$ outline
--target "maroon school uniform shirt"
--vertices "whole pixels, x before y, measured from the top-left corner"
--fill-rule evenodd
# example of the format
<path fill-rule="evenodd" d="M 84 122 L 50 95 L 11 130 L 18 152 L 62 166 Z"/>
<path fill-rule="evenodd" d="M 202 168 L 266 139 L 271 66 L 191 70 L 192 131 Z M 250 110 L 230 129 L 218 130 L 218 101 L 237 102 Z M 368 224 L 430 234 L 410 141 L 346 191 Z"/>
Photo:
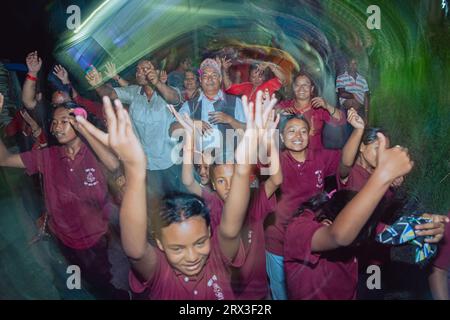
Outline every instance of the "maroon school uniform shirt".
<path fill-rule="evenodd" d="M 20 154 L 21 159 L 25 166 L 27 174 L 31 175 L 39 172 L 43 175 L 45 201 L 49 216 L 49 227 L 56 237 L 66 246 L 75 249 L 84 249 L 92 247 L 108 230 L 109 213 L 113 206 L 108 195 L 107 183 L 101 167 L 91 150 L 83 143 L 74 160 L 69 159 L 61 145 L 40 150 L 34 150 Z"/>
<path fill-rule="evenodd" d="M 446 225 L 443 239 L 439 244 L 438 251 L 437 255 L 432 264 L 436 267 L 443 270 L 449 270 L 450 272 L 450 226 Z M 450 218 L 450 213 L 448 215 Z"/>
<path fill-rule="evenodd" d="M 242 243 L 236 258 L 232 261 L 228 260 L 221 251 L 218 240 L 217 235 L 213 235 L 211 241 L 211 251 L 206 263 L 202 270 L 197 276 L 189 277 L 172 268 L 168 262 L 163 252 L 156 248 L 155 249 L 158 258 L 155 272 L 152 278 L 142 283 L 131 270 L 129 276 L 129 281 L 131 289 L 137 293 L 142 293 L 148 289 L 148 298 L 151 300 L 234 300 L 235 296 L 230 283 L 231 269 L 241 267 L 245 259 L 244 249 Z"/>
<path fill-rule="evenodd" d="M 332 117 L 328 111 L 322 108 L 314 109 L 311 105 L 302 111 L 296 113 L 303 115 L 308 121 L 311 127 L 310 134 L 309 148 L 318 149 L 323 149 L 322 136 L 322 132 L 324 123 L 328 123 L 337 126 L 343 125 L 346 121 L 345 117 L 341 117 L 341 119 L 337 120 Z M 295 107 L 295 99 L 281 101 L 277 106 L 277 109 L 284 109 L 291 108 Z"/>
<path fill-rule="evenodd" d="M 244 235 L 243 240 L 245 251 L 245 261 L 239 272 L 234 274 L 232 281 L 233 288 L 237 299 L 244 300 L 261 300 L 266 298 L 268 294 L 268 283 L 266 269 L 264 231 L 263 223 L 268 214 L 274 210 L 276 206 L 276 198 L 275 194 L 268 198 L 265 191 L 264 184 L 261 184 L 260 187 L 253 192 L 242 234 Z M 213 233 L 219 225 L 223 207 L 223 202 L 214 191 L 203 190 L 202 195 L 211 211 L 211 229 Z"/>
<path fill-rule="evenodd" d="M 359 258 L 360 264 L 363 273 L 368 266 L 374 264 L 380 266 L 389 262 L 390 260 L 390 247 L 376 242 L 372 242 L 365 247 L 365 249 L 360 251 Z M 345 182 L 342 181 L 338 173 L 336 174 L 338 190 L 350 190 L 359 192 L 367 182 L 371 175 L 368 171 L 356 163 L 351 169 Z M 384 231 L 386 225 L 380 222 L 377 227 L 376 233 L 380 233 Z M 387 190 L 385 197 L 391 197 L 395 194 L 391 190 Z"/>
<path fill-rule="evenodd" d="M 267 251 L 283 257 L 283 249 L 285 230 L 296 211 L 302 203 L 324 190 L 324 180 L 326 176 L 335 175 L 340 161 L 340 151 L 336 150 L 318 149 L 312 149 L 308 148 L 305 161 L 301 163 L 294 159 L 288 150 L 283 151 L 280 157 L 281 167 L 283 175 L 283 182 L 280 187 L 281 191 L 281 197 L 278 202 L 275 212 L 275 221 L 273 225 L 268 226 L 265 233 L 266 247 Z"/>
<path fill-rule="evenodd" d="M 284 263 L 288 297 L 291 300 L 344 300 L 355 299 L 358 279 L 358 263 L 356 257 L 351 254 L 341 255 L 338 249 L 326 252 L 316 253 L 311 252 L 311 244 L 314 233 L 320 228 L 326 226 L 314 220 L 315 216 L 313 212 L 307 210 L 298 217 L 294 219 L 287 229 L 285 242 L 284 257 Z"/>
<path fill-rule="evenodd" d="M 240 96 L 245 95 L 250 98 L 247 101 L 255 103 L 256 98 L 256 94 L 259 90 L 264 92 L 268 88 L 270 96 L 281 88 L 282 84 L 278 78 L 273 78 L 263 83 L 254 90 L 253 89 L 253 84 L 250 82 L 246 82 L 230 86 L 230 88 L 225 91 L 227 94 L 236 95 Z"/>

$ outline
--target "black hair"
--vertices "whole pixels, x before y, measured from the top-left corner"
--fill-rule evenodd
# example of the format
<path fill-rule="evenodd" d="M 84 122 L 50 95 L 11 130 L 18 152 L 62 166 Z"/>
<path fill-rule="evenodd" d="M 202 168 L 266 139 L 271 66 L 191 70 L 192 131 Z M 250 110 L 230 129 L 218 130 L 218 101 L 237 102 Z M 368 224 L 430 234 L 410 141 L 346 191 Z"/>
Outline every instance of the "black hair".
<path fill-rule="evenodd" d="M 287 115 L 281 115 L 279 125 L 279 132 L 282 134 L 288 122 L 293 119 L 298 119 L 304 121 L 307 125 L 308 133 L 310 130 L 310 124 L 309 122 L 303 115 L 299 114 L 291 114 Z"/>
<path fill-rule="evenodd" d="M 387 137 L 388 139 L 389 137 L 389 136 L 385 130 L 381 128 L 378 128 L 373 127 L 369 128 L 366 128 L 364 131 L 363 135 L 362 140 L 361 140 L 364 145 L 368 145 L 373 143 L 378 140 L 378 138 L 377 133 L 381 133 Z"/>
<path fill-rule="evenodd" d="M 319 96 L 318 86 L 317 86 L 315 81 L 311 74 L 306 71 L 302 70 L 294 74 L 292 84 L 294 84 L 297 78 L 300 77 L 305 77 L 309 79 L 311 83 L 311 86 L 313 86 L 313 89 L 311 97 L 312 98 Z"/>
<path fill-rule="evenodd" d="M 153 236 L 157 238 L 161 238 L 161 229 L 174 223 L 178 223 L 186 220 L 192 217 L 198 216 L 203 218 L 208 226 L 210 225 L 210 213 L 208 208 L 202 198 L 192 194 L 182 193 L 170 193 L 162 198 L 162 199 L 151 214 L 152 222 L 151 224 Z"/>
<path fill-rule="evenodd" d="M 350 190 L 339 190 L 330 198 L 326 192 L 320 193 L 312 197 L 301 205 L 295 214 L 295 216 L 300 215 L 307 210 L 312 211 L 316 214 L 315 220 L 320 222 L 326 219 L 334 221 L 337 216 L 352 199 L 356 196 L 357 192 Z M 384 197 L 383 197 L 366 223 L 350 246 L 357 247 L 374 239 L 377 225 L 380 221 L 387 224 L 391 223 L 400 216 L 400 212 L 404 207 L 404 199 L 394 198 L 388 200 Z"/>

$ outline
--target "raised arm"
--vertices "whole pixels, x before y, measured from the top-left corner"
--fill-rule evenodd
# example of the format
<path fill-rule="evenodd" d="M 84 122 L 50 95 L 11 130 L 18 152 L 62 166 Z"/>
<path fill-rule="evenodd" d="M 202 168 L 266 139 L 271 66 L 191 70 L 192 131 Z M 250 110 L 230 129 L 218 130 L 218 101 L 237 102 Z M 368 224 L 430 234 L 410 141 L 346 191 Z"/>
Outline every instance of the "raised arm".
<path fill-rule="evenodd" d="M 42 66 L 42 61 L 38 54 L 36 50 L 35 52 L 29 53 L 26 58 L 26 62 L 28 70 L 28 74 L 27 75 L 23 86 L 22 99 L 24 105 L 27 109 L 31 110 L 35 108 L 37 103 L 36 96 L 36 83 L 38 79 L 38 74 Z"/>
<path fill-rule="evenodd" d="M 182 182 L 188 191 L 199 196 L 202 196 L 202 188 L 199 183 L 195 180 L 194 175 L 194 167 L 193 163 L 194 157 L 194 137 L 195 131 L 194 127 L 195 125 L 193 120 L 186 114 L 180 115 L 175 109 L 172 105 L 168 105 L 169 110 L 170 110 L 184 130 L 183 160 L 182 171 Z"/>
<path fill-rule="evenodd" d="M 390 149 L 386 149 L 386 138 L 381 133 L 377 133 L 380 144 L 378 154 L 378 165 L 374 172 L 360 192 L 351 200 L 337 216 L 334 222 L 329 226 L 325 226 L 317 230 L 314 234 L 312 239 L 311 248 L 312 252 L 318 252 L 331 250 L 336 248 L 350 245 L 356 238 L 359 233 L 372 214 L 381 199 L 394 179 L 400 176 L 407 174 L 413 168 L 413 163 L 410 159 L 406 149 L 399 147 L 395 147 Z"/>
<path fill-rule="evenodd" d="M 229 73 L 229 69 L 232 64 L 230 59 L 227 59 L 226 57 L 219 59 L 222 71 L 222 76 L 223 86 L 225 90 L 229 89 L 232 85 L 233 84 L 230 78 Z M 218 59 L 215 60 L 218 61 Z"/>
<path fill-rule="evenodd" d="M 13 154 L 9 153 L 9 152 L 3 143 L 2 139 L 0 139 L 0 166 L 8 167 L 21 168 L 25 168 L 25 166 L 23 163 L 19 154 Z M 0 92 L 0 114 L 2 110 L 4 102 L 4 97 Z"/>
<path fill-rule="evenodd" d="M 326 110 L 330 114 L 331 118 L 337 121 L 339 121 L 344 118 L 344 116 L 343 112 L 334 106 L 331 105 L 322 98 L 320 97 L 316 97 L 311 100 L 311 104 L 314 109 L 322 108 Z"/>
<path fill-rule="evenodd" d="M 353 165 L 358 152 L 361 141 L 364 131 L 364 121 L 352 107 L 348 112 L 347 119 L 348 123 L 352 125 L 354 129 L 351 135 L 344 146 L 342 150 L 342 155 L 340 164 L 339 169 L 339 178 L 342 180 L 347 178 Z"/>
<path fill-rule="evenodd" d="M 129 82 L 120 77 L 117 73 L 116 69 L 116 65 L 112 62 L 108 62 L 105 66 L 107 76 L 113 79 L 122 87 L 127 87 L 129 84 Z"/>
<path fill-rule="evenodd" d="M 283 86 L 286 84 L 286 77 L 281 67 L 274 63 L 268 62 L 264 62 L 263 65 L 264 68 L 267 67 L 270 69 L 275 76 L 281 82 Z"/>
<path fill-rule="evenodd" d="M 133 268 L 142 280 L 146 280 L 152 277 L 155 271 L 157 262 L 157 256 L 154 248 L 147 243 L 147 219 L 146 186 L 145 180 L 146 176 L 146 159 L 142 148 L 136 136 L 133 131 L 130 118 L 119 100 L 114 100 L 115 108 L 115 113 L 109 98 L 105 97 L 103 99 L 106 116 L 108 124 L 108 134 L 94 127 L 86 128 L 96 138 L 106 146 L 111 148 L 120 158 L 124 165 L 126 180 L 126 186 L 120 211 L 120 221 L 122 246 L 126 254 L 129 258 Z"/>
<path fill-rule="evenodd" d="M 53 73 L 62 83 L 64 85 L 70 88 L 70 93 L 73 99 L 76 99 L 79 95 L 75 88 L 73 87 L 69 78 L 69 75 L 66 69 L 61 65 L 56 65 L 54 68 Z"/>
<path fill-rule="evenodd" d="M 178 91 L 171 87 L 161 81 L 160 77 L 160 73 L 159 71 L 152 68 L 148 71 L 147 76 L 147 78 L 153 85 L 158 91 L 167 103 L 177 105 L 181 102 L 181 97 Z"/>
<path fill-rule="evenodd" d="M 243 98 L 243 105 L 247 120 L 247 127 L 243 136 L 236 150 L 236 163 L 229 193 L 224 205 L 221 221 L 219 227 L 219 241 L 223 254 L 231 260 L 235 257 L 239 249 L 242 228 L 245 220 L 250 194 L 250 176 L 252 165 L 256 163 L 258 143 L 260 139 L 260 135 L 264 133 L 266 122 L 271 111 L 277 100 L 271 101 L 270 107 L 266 110 L 263 110 L 262 103 L 262 92 L 257 92 L 255 107 L 255 112 L 253 112 L 253 103 L 248 103 L 246 95 Z"/>
<path fill-rule="evenodd" d="M 103 80 L 102 74 L 94 67 L 87 73 L 86 78 L 89 84 L 96 90 L 98 95 L 102 97 L 106 96 L 114 100 L 118 98 L 117 94 L 113 88 L 104 84 L 101 84 Z"/>
<path fill-rule="evenodd" d="M 71 123 L 75 129 L 77 131 L 84 137 L 89 144 L 92 149 L 99 159 L 101 161 L 108 171 L 113 172 L 117 171 L 120 167 L 120 163 L 118 157 L 113 153 L 111 149 L 107 147 L 103 144 L 96 138 L 91 133 L 95 127 L 87 120 L 82 117 L 77 115 L 75 120 L 71 119 Z"/>

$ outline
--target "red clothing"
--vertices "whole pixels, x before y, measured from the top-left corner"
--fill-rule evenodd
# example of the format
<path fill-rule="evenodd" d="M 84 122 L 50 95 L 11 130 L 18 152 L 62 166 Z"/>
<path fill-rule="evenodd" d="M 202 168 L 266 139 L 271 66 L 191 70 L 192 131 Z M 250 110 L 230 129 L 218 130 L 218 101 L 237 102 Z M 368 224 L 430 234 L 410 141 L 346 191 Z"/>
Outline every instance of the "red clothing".
<path fill-rule="evenodd" d="M 314 253 L 311 252 L 311 244 L 313 236 L 318 229 L 326 226 L 314 220 L 315 216 L 313 212 L 309 211 L 305 211 L 298 218 L 294 219 L 287 229 L 285 243 L 284 254 L 284 260 L 285 272 L 288 295 L 289 300 L 302 300 L 306 299 L 317 300 L 346 300 L 355 299 L 358 279 L 358 263 L 356 258 L 353 254 L 342 255 L 339 249 L 326 252 Z"/>
<path fill-rule="evenodd" d="M 433 263 L 434 266 L 440 269 L 446 270 L 450 270 L 450 226 L 446 225 L 443 239 L 439 244 L 438 252 L 436 257 Z M 450 218 L 450 213 L 448 215 Z"/>
<path fill-rule="evenodd" d="M 269 213 L 275 210 L 276 204 L 276 197 L 274 194 L 268 199 L 265 192 L 264 184 L 261 184 L 259 188 L 255 190 L 252 196 L 242 234 L 244 235 L 243 241 L 245 249 L 245 262 L 241 268 L 238 276 L 232 280 L 233 288 L 235 292 L 237 299 L 244 300 L 258 300 L 265 299 L 268 294 L 268 284 L 266 271 L 264 231 L 263 223 Z M 211 229 L 213 233 L 219 225 L 223 207 L 223 201 L 219 198 L 215 192 L 207 191 L 203 191 L 202 195 L 210 209 L 211 215 Z"/>
<path fill-rule="evenodd" d="M 249 101 L 255 102 L 256 98 L 256 93 L 260 90 L 264 92 L 268 88 L 270 95 L 277 91 L 282 87 L 282 83 L 280 82 L 278 78 L 273 78 L 258 86 L 254 91 L 252 82 L 246 82 L 232 85 L 230 88 L 225 91 L 227 94 L 236 95 L 240 96 L 245 95 L 249 97 Z"/>
<path fill-rule="evenodd" d="M 311 127 L 310 134 L 309 148 L 315 148 L 313 149 L 323 148 L 322 137 L 322 132 L 324 123 L 328 123 L 337 126 L 343 125 L 346 121 L 345 117 L 341 117 L 341 119 L 337 120 L 332 117 L 328 111 L 322 108 L 315 109 L 310 106 L 301 111 L 297 110 L 297 113 L 302 115 L 308 120 Z M 290 100 L 285 100 L 280 102 L 277 106 L 278 110 L 279 109 L 295 108 L 295 100 L 294 99 Z"/>
<path fill-rule="evenodd" d="M 230 282 L 231 272 L 230 267 L 238 268 L 242 266 L 245 258 L 242 244 L 236 257 L 233 262 L 229 261 L 221 252 L 217 236 L 213 235 L 211 241 L 211 251 L 206 263 L 200 273 L 196 276 L 192 277 L 188 277 L 172 268 L 168 262 L 163 252 L 156 248 L 157 258 L 156 270 L 152 278 L 143 283 L 135 276 L 133 272 L 130 272 L 129 277 L 130 286 L 133 291 L 141 294 L 144 290 L 149 289 L 149 300 L 233 300 L 235 297 Z"/>
<path fill-rule="evenodd" d="M 41 127 L 41 132 L 38 137 L 34 137 L 31 128 L 23 118 L 20 112 L 21 111 L 17 111 L 13 118 L 10 122 L 5 128 L 5 134 L 12 137 L 20 133 L 27 137 L 31 137 L 34 141 L 32 149 L 40 149 L 46 147 L 48 142 L 47 137 L 42 128 Z"/>
<path fill-rule="evenodd" d="M 359 165 L 358 164 L 354 164 L 350 171 L 348 176 L 345 182 L 343 182 L 338 173 L 337 176 L 337 182 L 338 190 L 350 190 L 359 192 L 363 187 L 369 179 L 371 175 L 368 171 Z"/>
<path fill-rule="evenodd" d="M 26 168 L 26 172 L 30 175 L 40 172 L 43 176 L 44 184 L 45 203 L 49 213 L 49 226 L 52 232 L 67 246 L 74 249 L 84 249 L 92 247 L 107 231 L 109 214 L 113 206 L 108 195 L 108 189 L 106 180 L 99 163 L 92 152 L 86 145 L 82 144 L 81 148 L 73 161 L 67 156 L 62 146 L 52 147 L 40 150 L 34 150 L 19 154 Z"/>
<path fill-rule="evenodd" d="M 93 101 L 89 99 L 87 99 L 79 95 L 77 95 L 73 100 L 74 100 L 74 102 L 81 106 L 89 112 L 95 115 L 98 119 L 103 120 L 105 120 L 105 116 L 103 114 L 103 104 L 98 102 Z"/>
<path fill-rule="evenodd" d="M 305 162 L 301 163 L 294 159 L 288 150 L 282 152 L 280 157 L 281 167 L 283 174 L 283 182 L 280 187 L 281 191 L 281 197 L 278 203 L 275 213 L 275 223 L 267 227 L 265 235 L 266 244 L 266 248 L 269 252 L 283 257 L 283 246 L 285 230 L 296 210 L 305 201 L 324 190 L 324 180 L 326 176 L 335 175 L 340 161 L 340 151 L 336 150 L 318 149 L 312 149 L 308 148 Z"/>

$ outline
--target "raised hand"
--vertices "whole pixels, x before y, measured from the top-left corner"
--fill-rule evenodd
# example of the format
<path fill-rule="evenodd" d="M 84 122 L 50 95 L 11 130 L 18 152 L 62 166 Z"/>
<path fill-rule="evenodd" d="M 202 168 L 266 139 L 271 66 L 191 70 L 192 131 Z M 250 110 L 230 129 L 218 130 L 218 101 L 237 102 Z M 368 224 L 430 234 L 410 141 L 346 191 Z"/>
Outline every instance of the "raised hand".
<path fill-rule="evenodd" d="M 53 73 L 57 78 L 61 80 L 61 82 L 65 85 L 70 83 L 70 82 L 67 70 L 62 66 L 60 65 L 56 65 L 54 68 Z"/>
<path fill-rule="evenodd" d="M 227 59 L 226 55 L 225 57 L 221 58 L 220 60 L 221 68 L 226 72 L 231 67 L 232 63 L 231 59 Z"/>
<path fill-rule="evenodd" d="M 76 120 L 92 135 L 105 146 L 113 150 L 115 153 L 124 164 L 126 169 L 136 169 L 144 171 L 146 168 L 146 158 L 141 145 L 133 130 L 130 118 L 127 111 L 124 108 L 119 99 L 114 100 L 115 110 L 114 112 L 110 98 L 105 96 L 103 99 L 104 108 L 108 125 L 108 134 L 102 131 L 94 126 L 81 116 L 76 116 Z"/>
<path fill-rule="evenodd" d="M 159 78 L 162 83 L 165 84 L 167 83 L 168 77 L 167 72 L 165 70 L 161 70 L 159 74 Z"/>
<path fill-rule="evenodd" d="M 25 122 L 32 128 L 32 131 L 35 131 L 39 129 L 39 125 L 37 123 L 29 114 L 26 110 L 21 110 L 20 113 Z"/>
<path fill-rule="evenodd" d="M 112 62 L 110 61 L 106 63 L 105 66 L 106 71 L 105 72 L 106 76 L 115 80 L 118 80 L 119 77 L 118 77 L 116 69 L 116 65 Z"/>
<path fill-rule="evenodd" d="M 101 72 L 99 72 L 95 67 L 91 67 L 93 68 L 87 73 L 85 77 L 88 82 L 92 87 L 96 87 L 102 83 L 103 79 Z"/>
<path fill-rule="evenodd" d="M 379 143 L 378 156 L 378 162 L 377 167 L 374 173 L 377 172 L 381 174 L 381 178 L 387 182 L 392 183 L 396 178 L 404 176 L 412 170 L 414 164 L 411 160 L 408 153 L 408 149 L 400 146 L 396 146 L 387 150 L 386 145 L 386 139 L 384 135 L 380 133 L 377 134 Z"/>
<path fill-rule="evenodd" d="M 29 53 L 26 58 L 26 62 L 28 70 L 29 73 L 35 76 L 37 75 L 37 74 L 40 70 L 42 66 L 42 59 L 38 56 L 38 52 L 36 51 Z"/>
<path fill-rule="evenodd" d="M 316 98 L 311 99 L 311 106 L 316 109 L 318 108 L 322 108 L 327 109 L 327 104 L 325 100 L 323 98 L 319 97 L 314 97 Z"/>
<path fill-rule="evenodd" d="M 357 111 L 353 108 L 349 109 L 347 117 L 347 122 L 351 124 L 355 129 L 364 129 L 365 125 L 364 120 L 358 115 Z"/>

